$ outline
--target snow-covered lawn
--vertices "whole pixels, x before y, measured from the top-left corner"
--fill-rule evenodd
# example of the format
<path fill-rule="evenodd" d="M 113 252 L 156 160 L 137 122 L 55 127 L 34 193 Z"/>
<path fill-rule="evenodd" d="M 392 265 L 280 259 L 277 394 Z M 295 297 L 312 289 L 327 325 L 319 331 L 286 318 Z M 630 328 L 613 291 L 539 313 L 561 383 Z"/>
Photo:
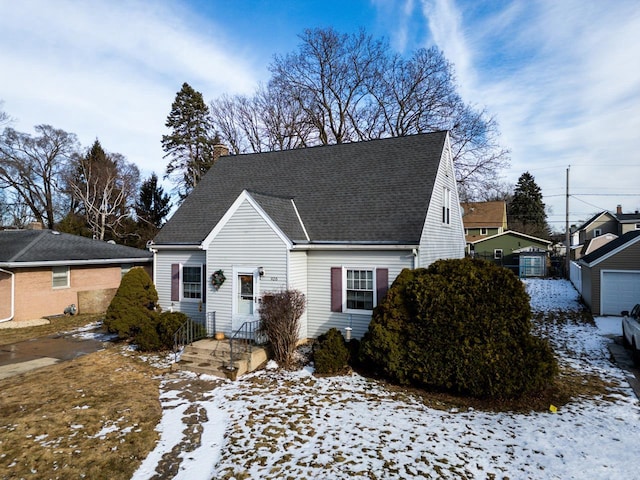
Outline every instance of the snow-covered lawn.
<path fill-rule="evenodd" d="M 619 318 L 596 318 L 596 326 L 569 319 L 544 328 L 540 333 L 549 335 L 562 363 L 615 384 L 606 397 L 573 400 L 555 412 L 505 413 L 429 408 L 422 399 L 357 375 L 316 379 L 309 369 L 293 372 L 278 371 L 275 365 L 232 382 L 181 373 L 163 379 L 160 395 L 163 411 L 160 440 L 136 473 L 133 479 L 149 479 L 159 472 L 162 478 L 198 479 L 227 478 L 247 479 L 285 478 L 352 479 L 438 478 L 555 479 L 584 478 L 597 479 L 630 478 L 638 476 L 638 447 L 640 443 L 640 406 L 622 371 L 611 362 L 607 346 L 609 335 L 620 335 Z M 569 314 L 578 310 L 577 293 L 566 280 L 528 280 L 527 285 L 535 312 L 558 310 Z"/>

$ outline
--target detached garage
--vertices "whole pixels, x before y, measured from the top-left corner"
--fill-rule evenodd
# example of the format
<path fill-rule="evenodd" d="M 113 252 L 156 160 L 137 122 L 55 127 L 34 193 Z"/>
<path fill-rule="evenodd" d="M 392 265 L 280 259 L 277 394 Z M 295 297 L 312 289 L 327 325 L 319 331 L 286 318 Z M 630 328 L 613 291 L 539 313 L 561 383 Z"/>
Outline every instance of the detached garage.
<path fill-rule="evenodd" d="M 622 310 L 630 310 L 636 303 L 640 303 L 640 229 L 626 234 L 612 241 L 578 260 L 582 270 L 582 296 L 594 315 L 614 315 L 619 316 Z"/>

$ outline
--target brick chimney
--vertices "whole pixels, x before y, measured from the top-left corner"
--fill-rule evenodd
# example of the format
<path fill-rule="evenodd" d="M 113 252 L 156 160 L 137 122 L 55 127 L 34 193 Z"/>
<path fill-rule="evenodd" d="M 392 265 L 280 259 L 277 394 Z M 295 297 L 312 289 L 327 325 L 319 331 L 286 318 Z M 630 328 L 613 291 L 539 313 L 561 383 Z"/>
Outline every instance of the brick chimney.
<path fill-rule="evenodd" d="M 229 154 L 229 148 L 225 145 L 221 143 L 218 143 L 213 146 L 213 151 L 214 163 L 219 157 L 224 156 L 228 156 Z"/>
<path fill-rule="evenodd" d="M 621 215 L 622 213 L 622 207 L 621 205 L 617 205 L 616 213 L 617 215 Z"/>

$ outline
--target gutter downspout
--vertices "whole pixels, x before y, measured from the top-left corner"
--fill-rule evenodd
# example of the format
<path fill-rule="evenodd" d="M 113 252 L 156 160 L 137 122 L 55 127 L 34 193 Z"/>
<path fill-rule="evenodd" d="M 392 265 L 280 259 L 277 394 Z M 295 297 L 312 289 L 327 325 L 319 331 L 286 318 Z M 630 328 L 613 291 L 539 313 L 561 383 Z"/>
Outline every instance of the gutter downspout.
<path fill-rule="evenodd" d="M 11 321 L 14 317 L 15 311 L 14 313 L 15 293 L 15 276 L 14 272 L 8 271 L 0 268 L 0 272 L 5 273 L 11 276 L 11 314 L 8 318 L 0 319 L 0 323 L 8 321 Z"/>

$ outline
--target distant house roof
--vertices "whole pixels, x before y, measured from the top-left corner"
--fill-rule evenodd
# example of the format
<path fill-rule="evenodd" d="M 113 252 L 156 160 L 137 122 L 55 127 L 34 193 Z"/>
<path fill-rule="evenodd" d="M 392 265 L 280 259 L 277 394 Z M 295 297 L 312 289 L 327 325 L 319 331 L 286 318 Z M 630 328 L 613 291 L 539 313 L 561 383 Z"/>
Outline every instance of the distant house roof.
<path fill-rule="evenodd" d="M 199 245 L 215 227 L 243 191 L 247 191 L 280 228 L 295 243 L 317 242 L 415 244 L 419 243 L 447 137 L 446 131 L 409 136 L 327 146 L 263 153 L 221 157 L 214 165 L 154 239 L 156 245 Z"/>
<path fill-rule="evenodd" d="M 463 210 L 463 221 L 465 228 L 506 228 L 507 224 L 506 217 L 506 202 L 502 201 L 492 201 L 490 202 L 472 202 L 460 203 Z"/>
<path fill-rule="evenodd" d="M 148 251 L 91 239 L 84 237 L 48 230 L 2 230 L 0 234 L 0 267 L 11 268 L 45 265 L 96 264 L 133 262 L 138 263 L 152 261 L 152 253 Z"/>
<path fill-rule="evenodd" d="M 616 220 L 616 216 L 612 213 L 607 211 L 603 211 L 598 213 L 597 213 L 575 229 L 574 231 L 577 231 L 582 230 L 586 228 L 597 220 L 602 216 L 609 216 L 612 220 Z"/>
<path fill-rule="evenodd" d="M 515 236 L 523 239 L 528 240 L 534 241 L 538 243 L 543 243 L 551 246 L 552 242 L 551 241 L 529 235 L 521 233 L 516 231 L 508 230 L 508 231 L 497 234 L 479 239 L 469 243 L 476 244 L 481 243 L 485 241 L 495 239 L 502 236 Z"/>
<path fill-rule="evenodd" d="M 583 263 L 589 266 L 594 265 L 623 249 L 639 241 L 640 241 L 640 230 L 629 232 L 609 242 L 587 255 L 580 258 L 579 263 Z"/>
<path fill-rule="evenodd" d="M 582 256 L 588 255 L 590 253 L 601 247 L 607 243 L 619 237 L 615 234 L 609 233 L 605 233 L 607 234 L 600 235 L 591 239 L 588 239 L 582 247 L 581 252 L 580 252 Z"/>
<path fill-rule="evenodd" d="M 620 223 L 633 223 L 640 222 L 640 212 L 637 211 L 633 213 L 616 213 L 615 217 L 617 218 Z"/>

